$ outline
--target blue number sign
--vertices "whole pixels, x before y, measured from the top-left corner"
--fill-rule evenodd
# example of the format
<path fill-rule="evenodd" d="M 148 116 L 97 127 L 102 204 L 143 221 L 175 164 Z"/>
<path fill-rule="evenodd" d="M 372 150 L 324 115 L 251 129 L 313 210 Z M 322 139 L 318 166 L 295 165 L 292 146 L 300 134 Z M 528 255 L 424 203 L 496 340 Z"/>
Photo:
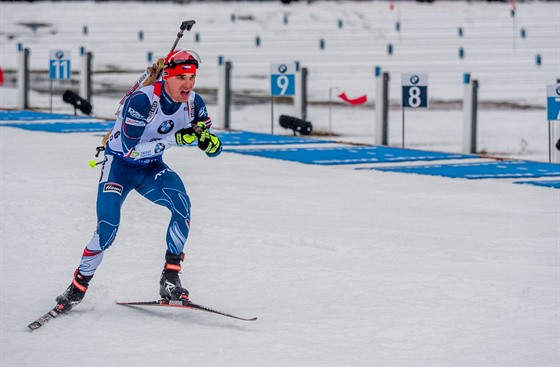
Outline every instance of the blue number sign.
<path fill-rule="evenodd" d="M 49 71 L 50 79 L 71 79 L 71 70 L 70 51 L 60 50 L 51 50 L 49 54 L 49 60 L 50 58 L 49 67 Z"/>
<path fill-rule="evenodd" d="M 555 84 L 551 85 L 547 85 L 547 116 L 549 121 L 560 120 L 560 84 Z"/>
<path fill-rule="evenodd" d="M 288 63 L 284 64 L 271 64 L 270 72 L 271 82 L 271 96 L 291 96 L 295 95 L 295 72 L 296 68 L 295 63 Z"/>
<path fill-rule="evenodd" d="M 428 108 L 428 74 L 402 74 L 402 106 L 410 108 Z"/>

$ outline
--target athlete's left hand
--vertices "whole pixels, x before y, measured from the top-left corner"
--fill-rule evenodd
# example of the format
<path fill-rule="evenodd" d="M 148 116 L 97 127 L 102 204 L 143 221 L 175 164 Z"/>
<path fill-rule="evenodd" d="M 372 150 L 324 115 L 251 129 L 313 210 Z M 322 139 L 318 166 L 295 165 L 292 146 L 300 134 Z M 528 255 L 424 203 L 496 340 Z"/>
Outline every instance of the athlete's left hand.
<path fill-rule="evenodd" d="M 219 151 L 221 147 L 221 142 L 219 138 L 215 135 L 210 133 L 208 130 L 205 130 L 200 133 L 198 140 L 198 147 L 202 150 L 209 154 L 213 154 Z"/>

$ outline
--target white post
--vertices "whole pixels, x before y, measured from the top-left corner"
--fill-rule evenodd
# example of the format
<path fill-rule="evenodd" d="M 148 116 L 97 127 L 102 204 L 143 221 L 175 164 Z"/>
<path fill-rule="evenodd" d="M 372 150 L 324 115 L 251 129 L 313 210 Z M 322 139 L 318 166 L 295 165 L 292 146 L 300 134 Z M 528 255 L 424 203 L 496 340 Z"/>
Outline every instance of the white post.
<path fill-rule="evenodd" d="M 80 47 L 81 69 L 80 74 L 79 92 L 79 96 L 87 100 L 87 60 L 85 47 L 81 46 L 83 47 Z"/>
<path fill-rule="evenodd" d="M 296 61 L 295 85 L 294 106 L 295 112 L 295 116 L 303 120 L 307 120 L 307 68 L 301 67 L 299 62 Z"/>
<path fill-rule="evenodd" d="M 223 56 L 219 56 L 218 59 L 219 70 L 218 71 L 219 75 L 217 95 L 218 111 L 218 122 L 215 126 L 226 129 L 230 129 L 230 115 L 231 93 L 231 76 L 232 62 L 224 60 Z"/>
<path fill-rule="evenodd" d="M 464 117 L 463 120 L 463 144 L 462 148 L 463 153 L 476 153 L 476 108 L 474 98 L 474 90 L 469 73 L 465 73 L 463 80 L 464 89 L 463 112 Z"/>
<path fill-rule="evenodd" d="M 18 95 L 18 105 L 20 109 L 25 109 L 29 108 L 29 56 L 30 52 L 28 48 L 23 48 L 23 46 L 20 42 L 18 45 L 18 52 L 19 56 L 18 65 L 17 77 Z"/>
<path fill-rule="evenodd" d="M 302 118 L 301 114 L 302 110 L 302 90 L 301 88 L 302 84 L 301 77 L 301 69 L 299 61 L 295 61 L 296 68 L 295 77 L 295 83 L 294 106 L 294 110 L 295 108 L 294 115 L 295 117 Z"/>
<path fill-rule="evenodd" d="M 84 99 L 91 103 L 92 92 L 91 77 L 91 66 L 92 52 L 86 52 L 85 47 L 81 47 L 80 50 L 81 63 L 80 86 L 80 90 L 79 95 Z"/>
<path fill-rule="evenodd" d="M 218 106 L 217 120 L 218 124 L 216 126 L 224 129 L 224 123 L 226 116 L 226 106 L 225 108 L 226 100 L 226 86 L 225 88 L 226 81 L 225 62 L 224 57 L 220 55 L 218 58 L 218 77 L 217 100 L 217 108 Z"/>
<path fill-rule="evenodd" d="M 389 101 L 388 93 L 389 73 L 382 73 L 381 67 L 376 66 L 375 71 L 376 94 L 375 101 L 375 145 L 388 145 L 388 105 Z"/>

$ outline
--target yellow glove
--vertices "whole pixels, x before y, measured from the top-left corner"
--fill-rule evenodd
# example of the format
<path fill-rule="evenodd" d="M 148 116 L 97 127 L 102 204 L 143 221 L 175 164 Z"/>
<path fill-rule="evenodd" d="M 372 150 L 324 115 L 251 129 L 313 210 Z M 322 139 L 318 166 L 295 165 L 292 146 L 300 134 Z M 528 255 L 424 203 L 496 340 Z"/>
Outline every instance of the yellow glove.
<path fill-rule="evenodd" d="M 200 128 L 201 132 L 198 138 L 198 147 L 202 150 L 211 155 L 218 154 L 221 152 L 221 141 L 216 135 L 212 134 L 208 131 L 204 122 L 197 122 L 197 128 Z"/>
<path fill-rule="evenodd" d="M 208 129 L 206 123 L 203 121 L 198 121 L 194 127 L 193 127 L 195 131 L 199 136 L 200 139 L 200 134 Z"/>
<path fill-rule="evenodd" d="M 196 139 L 200 139 L 202 132 L 207 130 L 205 122 L 201 121 L 196 124 L 197 125 L 192 125 L 187 128 L 179 129 L 175 134 L 176 143 L 179 145 L 192 144 Z"/>
<path fill-rule="evenodd" d="M 190 128 L 186 128 L 178 130 L 175 134 L 176 143 L 179 145 L 191 144 L 196 140 L 197 136 L 197 135 L 194 128 L 192 127 L 188 127 Z"/>

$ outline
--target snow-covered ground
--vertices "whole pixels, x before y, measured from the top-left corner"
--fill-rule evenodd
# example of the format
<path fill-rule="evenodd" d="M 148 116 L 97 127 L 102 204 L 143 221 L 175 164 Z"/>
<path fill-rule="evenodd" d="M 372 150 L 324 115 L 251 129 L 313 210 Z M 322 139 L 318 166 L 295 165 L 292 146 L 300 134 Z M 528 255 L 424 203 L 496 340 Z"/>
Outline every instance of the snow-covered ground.
<path fill-rule="evenodd" d="M 196 366 L 554 366 L 560 365 L 560 192 L 554 189 L 513 184 L 508 180 L 466 180 L 373 171 L 359 171 L 350 166 L 316 166 L 228 153 L 211 160 L 195 148 L 173 149 L 166 153 L 166 162 L 183 177 L 193 204 L 193 218 L 182 279 L 195 301 L 233 313 L 260 318 L 255 322 L 241 322 L 195 311 L 130 309 L 115 305 L 114 301 L 156 299 L 163 260 L 167 212 L 132 193 L 125 204 L 118 239 L 107 253 L 83 302 L 71 313 L 30 334 L 25 326 L 53 305 L 55 297 L 65 289 L 95 226 L 95 199 L 99 170 L 86 166 L 101 138 L 94 134 L 52 134 L 0 127 L 1 204 L 0 261 L 1 300 L 0 366 L 143 366 L 181 364 Z M 429 76 L 434 99 L 448 101 L 461 98 L 461 74 L 469 69 L 481 76 L 483 99 L 538 106 L 530 110 L 486 109 L 480 110 L 479 148 L 493 154 L 547 161 L 547 129 L 544 85 L 553 83 L 559 74 L 558 35 L 560 3 L 518 2 L 517 26 L 526 25 L 529 38 L 512 45 L 509 5 L 474 2 L 399 3 L 392 13 L 387 2 L 299 2 L 287 7 L 273 2 L 244 2 L 171 4 L 83 2 L 0 3 L 1 43 L 0 65 L 13 68 L 15 42 L 23 41 L 42 62 L 51 47 L 69 47 L 76 56 L 78 44 L 87 39 L 95 54 L 97 71 L 110 64 L 142 70 L 146 55 L 135 37 L 140 23 L 155 52 L 165 53 L 182 19 L 196 18 L 202 41 L 196 48 L 207 62 L 199 77 L 199 87 L 214 88 L 217 54 L 232 54 L 238 88 L 266 93 L 268 64 L 277 58 L 298 59 L 310 67 L 311 99 L 326 100 L 330 85 L 354 95 L 373 92 L 373 67 L 378 64 L 394 72 L 393 83 L 418 57 Z M 462 110 L 436 108 L 407 113 L 407 146 L 460 152 Z M 341 140 L 373 142 L 373 109 L 336 106 L 332 111 L 332 127 Z M 493 33 L 481 32 L 467 46 L 493 51 L 489 66 L 476 60 L 456 60 L 456 19 L 462 20 L 466 38 L 476 31 L 476 22 L 497 23 Z M 266 104 L 234 105 L 233 128 L 270 132 L 270 107 Z M 328 107 L 313 104 L 308 112 L 316 130 L 328 130 Z M 15 22 L 42 21 L 55 24 L 56 36 L 45 32 L 34 36 Z M 111 115 L 119 98 L 93 97 L 97 115 Z M 428 37 L 423 59 L 406 26 L 415 16 L 419 19 L 409 25 Z M 0 106 L 7 109 L 17 105 L 13 87 L 0 87 Z M 400 111 L 391 110 L 391 144 L 400 145 Z M 437 64 L 437 40 L 448 43 L 453 55 Z M 522 81 L 505 88 L 499 76 L 526 74 Z M 32 105 L 48 108 L 48 95 L 33 92 Z M 328 47 L 323 53 L 314 50 L 316 34 L 325 35 Z M 393 59 L 384 55 L 387 39 L 396 42 Z M 257 50 L 252 42 L 254 31 L 262 31 L 263 45 Z M 544 66 L 536 69 L 532 53 L 543 52 Z M 230 22 L 230 14 L 252 16 L 254 20 Z M 400 13 L 403 28 L 400 40 L 393 27 Z M 71 112 L 70 107 L 56 101 L 55 112 Z M 290 105 L 276 105 L 277 114 L 294 110 Z M 406 58 L 397 50 L 408 42 L 411 48 Z M 343 31 L 335 27 L 338 17 L 345 18 Z M 89 24 L 89 36 L 81 35 L 82 25 Z M 399 100 L 398 84 L 392 87 L 394 100 Z M 281 20 L 289 13 L 289 31 Z M 503 49 L 490 42 L 503 38 Z M 9 31 L 19 35 L 13 41 L 6 38 Z M 451 35 L 440 36 L 445 24 Z M 268 46 L 267 36 L 278 43 Z"/>

